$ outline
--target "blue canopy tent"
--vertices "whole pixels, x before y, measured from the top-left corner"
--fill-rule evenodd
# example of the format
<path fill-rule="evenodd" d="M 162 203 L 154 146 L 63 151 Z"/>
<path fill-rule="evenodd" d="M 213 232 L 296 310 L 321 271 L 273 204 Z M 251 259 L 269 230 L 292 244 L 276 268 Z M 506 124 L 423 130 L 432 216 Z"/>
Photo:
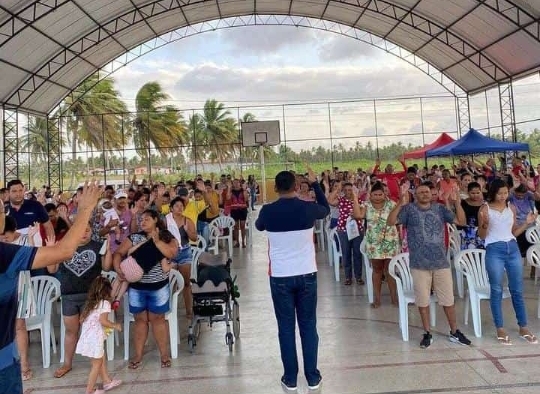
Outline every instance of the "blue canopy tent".
<path fill-rule="evenodd" d="M 516 151 L 529 151 L 529 145 L 526 143 L 514 143 L 506 142 L 484 136 L 474 129 L 471 128 L 468 132 L 459 139 L 451 143 L 438 148 L 433 149 L 426 151 L 426 157 L 443 156 L 457 156 L 484 153 Z"/>

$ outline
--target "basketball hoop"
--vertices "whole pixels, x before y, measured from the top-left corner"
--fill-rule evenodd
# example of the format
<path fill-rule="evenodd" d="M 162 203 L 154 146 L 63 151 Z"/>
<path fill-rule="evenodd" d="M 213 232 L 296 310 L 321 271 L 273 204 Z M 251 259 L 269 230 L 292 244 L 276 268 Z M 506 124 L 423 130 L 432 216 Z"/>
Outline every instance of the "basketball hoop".
<path fill-rule="evenodd" d="M 245 147 L 259 147 L 259 153 L 261 177 L 262 189 L 262 197 L 263 203 L 266 203 L 266 178 L 265 171 L 264 148 L 266 146 L 274 146 L 280 144 L 280 132 L 279 121 L 257 121 L 253 122 L 241 122 L 242 140 L 242 145 Z"/>

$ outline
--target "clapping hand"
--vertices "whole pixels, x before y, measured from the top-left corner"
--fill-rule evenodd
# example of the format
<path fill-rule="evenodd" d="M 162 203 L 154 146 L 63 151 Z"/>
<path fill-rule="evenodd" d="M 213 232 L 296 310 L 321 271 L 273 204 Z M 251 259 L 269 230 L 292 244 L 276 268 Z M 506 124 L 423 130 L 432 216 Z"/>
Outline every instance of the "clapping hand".
<path fill-rule="evenodd" d="M 404 184 L 400 186 L 400 203 L 403 205 L 405 205 L 409 203 L 410 202 L 409 185 L 406 183 L 404 183 Z"/>
<path fill-rule="evenodd" d="M 60 205 L 57 209 L 59 217 L 61 217 L 63 219 L 67 219 L 67 206 L 63 205 Z"/>
<path fill-rule="evenodd" d="M 54 234 L 53 235 L 47 236 L 47 238 L 45 240 L 45 245 L 48 246 L 52 246 L 56 244 L 56 238 Z"/>
<path fill-rule="evenodd" d="M 317 177 L 313 170 L 312 169 L 309 165 L 306 165 L 307 170 L 307 174 L 308 174 L 307 178 L 310 184 L 316 183 L 317 181 Z"/>
<path fill-rule="evenodd" d="M 99 182 L 95 181 L 86 181 L 83 186 L 83 190 L 78 199 L 78 207 L 80 210 L 89 209 L 93 209 L 96 205 L 99 198 L 102 192 L 102 187 L 99 186 Z"/>

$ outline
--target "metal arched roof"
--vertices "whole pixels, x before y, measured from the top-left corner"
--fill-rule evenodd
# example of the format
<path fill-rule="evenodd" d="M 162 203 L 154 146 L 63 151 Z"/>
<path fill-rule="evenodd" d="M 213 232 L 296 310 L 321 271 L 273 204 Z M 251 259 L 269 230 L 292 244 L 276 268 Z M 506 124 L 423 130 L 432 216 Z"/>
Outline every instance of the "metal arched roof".
<path fill-rule="evenodd" d="M 468 93 L 474 93 L 515 78 L 528 75 L 540 69 L 540 0 L 266 0 L 38 0 L 0 0 L 0 103 L 10 108 L 17 108 L 34 113 L 47 114 L 85 78 L 123 54 L 130 55 L 133 48 L 173 30 L 203 22 L 244 15 L 293 15 L 335 22 L 371 33 L 397 45 L 429 63 Z"/>

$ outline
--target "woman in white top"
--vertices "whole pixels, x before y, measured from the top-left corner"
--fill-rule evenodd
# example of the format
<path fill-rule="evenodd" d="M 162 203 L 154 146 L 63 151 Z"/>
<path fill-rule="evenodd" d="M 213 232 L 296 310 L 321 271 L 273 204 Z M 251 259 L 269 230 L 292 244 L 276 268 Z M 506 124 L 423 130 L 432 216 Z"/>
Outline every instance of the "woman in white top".
<path fill-rule="evenodd" d="M 520 337 L 530 343 L 538 343 L 537 339 L 527 327 L 527 319 L 526 308 L 523 296 L 523 268 L 522 261 L 516 238 L 520 234 L 536 219 L 536 215 L 529 214 L 525 224 L 521 225 L 516 224 L 516 214 L 515 207 L 508 203 L 509 189 L 506 183 L 500 179 L 495 179 L 489 186 L 487 198 L 488 204 L 480 208 L 479 215 L 479 224 L 478 235 L 485 240 L 486 250 L 485 264 L 491 288 L 490 299 L 490 305 L 499 343 L 507 345 L 512 344 L 503 325 L 502 298 L 503 273 L 507 274 L 510 293 L 519 328 Z"/>

